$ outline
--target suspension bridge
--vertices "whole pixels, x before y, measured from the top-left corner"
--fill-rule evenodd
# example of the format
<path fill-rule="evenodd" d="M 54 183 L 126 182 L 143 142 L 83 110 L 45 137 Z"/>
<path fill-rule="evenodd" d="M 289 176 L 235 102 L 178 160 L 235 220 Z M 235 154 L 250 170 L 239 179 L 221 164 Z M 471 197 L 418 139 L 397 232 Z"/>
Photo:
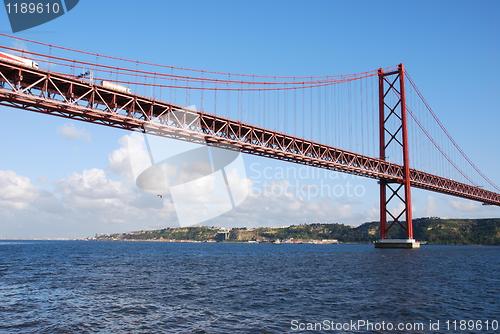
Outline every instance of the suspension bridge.
<path fill-rule="evenodd" d="M 118 128 L 211 145 L 261 156 L 377 179 L 380 186 L 380 247 L 415 247 L 412 220 L 411 187 L 419 188 L 500 207 L 500 189 L 470 158 L 451 135 L 425 98 L 403 65 L 347 75 L 301 76 L 276 76 L 210 71 L 172 66 L 85 51 L 0 33 L 0 105 Z M 407 240 L 387 240 L 388 232 L 396 224 L 406 232 Z"/>

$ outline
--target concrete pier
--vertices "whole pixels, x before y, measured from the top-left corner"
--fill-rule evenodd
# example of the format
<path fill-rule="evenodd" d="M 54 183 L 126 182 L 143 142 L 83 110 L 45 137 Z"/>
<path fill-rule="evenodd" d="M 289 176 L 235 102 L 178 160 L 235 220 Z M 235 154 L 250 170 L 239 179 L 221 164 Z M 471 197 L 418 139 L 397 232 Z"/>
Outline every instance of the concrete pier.
<path fill-rule="evenodd" d="M 415 240 L 416 239 L 383 239 L 376 241 L 374 244 L 375 248 L 396 248 L 411 249 L 420 248 L 420 242 Z"/>

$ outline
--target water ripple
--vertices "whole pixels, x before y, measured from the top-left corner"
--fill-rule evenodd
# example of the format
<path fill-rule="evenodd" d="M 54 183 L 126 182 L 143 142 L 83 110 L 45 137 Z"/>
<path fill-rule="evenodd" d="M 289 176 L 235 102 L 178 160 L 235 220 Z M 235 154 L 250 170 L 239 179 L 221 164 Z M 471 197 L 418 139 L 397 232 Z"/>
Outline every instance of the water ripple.
<path fill-rule="evenodd" d="M 471 246 L 428 246 L 417 251 L 399 250 L 375 250 L 369 245 L 259 245 L 233 244 L 184 244 L 107 242 L 0 242 L 0 332 L 15 333 L 149 333 L 156 332 L 179 333 L 281 333 L 290 331 L 290 321 L 294 319 L 305 321 L 368 319 L 374 321 L 426 321 L 436 319 L 495 319 L 500 313 L 498 297 L 500 293 L 500 248 Z"/>

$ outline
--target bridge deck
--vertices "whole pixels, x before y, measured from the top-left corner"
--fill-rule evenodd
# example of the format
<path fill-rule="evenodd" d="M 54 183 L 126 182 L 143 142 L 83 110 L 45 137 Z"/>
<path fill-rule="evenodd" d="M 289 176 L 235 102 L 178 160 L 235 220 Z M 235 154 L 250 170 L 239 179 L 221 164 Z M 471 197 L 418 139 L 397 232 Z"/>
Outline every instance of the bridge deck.
<path fill-rule="evenodd" d="M 134 131 L 148 132 L 156 135 L 208 144 L 238 151 L 362 176 L 401 184 L 403 169 L 401 165 L 362 155 L 274 131 L 201 112 L 189 110 L 172 104 L 133 94 L 117 92 L 68 75 L 23 67 L 23 66 L 0 61 L 0 105 L 94 123 Z M 500 194 L 477 187 L 417 170 L 411 169 L 411 186 L 432 191 L 500 206 Z"/>

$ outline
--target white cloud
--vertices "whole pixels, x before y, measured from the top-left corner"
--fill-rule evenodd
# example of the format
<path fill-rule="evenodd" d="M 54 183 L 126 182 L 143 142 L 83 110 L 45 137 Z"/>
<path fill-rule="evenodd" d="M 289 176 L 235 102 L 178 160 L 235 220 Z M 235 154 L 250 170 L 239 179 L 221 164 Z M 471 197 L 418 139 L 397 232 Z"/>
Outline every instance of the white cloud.
<path fill-rule="evenodd" d="M 380 219 L 380 215 L 379 208 L 377 207 L 370 207 L 367 212 L 366 219 L 366 221 L 377 221 Z"/>
<path fill-rule="evenodd" d="M 17 175 L 14 171 L 0 171 L 0 205 L 8 208 L 19 209 L 25 208 L 27 206 L 37 197 L 38 193 L 36 189 L 31 182 L 29 178 Z"/>
<path fill-rule="evenodd" d="M 85 130 L 77 127 L 73 124 L 64 124 L 58 128 L 58 133 L 63 137 L 70 140 L 81 140 L 86 142 L 90 142 L 91 138 L 90 133 L 89 133 Z"/>
<path fill-rule="evenodd" d="M 439 204 L 437 200 L 434 196 L 430 195 L 428 195 L 427 198 L 427 203 L 425 207 L 426 216 L 429 217 L 433 217 L 438 215 L 439 209 Z"/>
<path fill-rule="evenodd" d="M 357 225 L 363 222 L 368 213 L 363 210 L 361 205 L 354 202 L 346 203 L 341 199 L 336 199 L 326 198 L 303 201 L 298 198 L 292 193 L 287 191 L 283 191 L 283 185 L 287 183 L 285 180 L 272 181 L 275 185 L 270 185 L 268 189 L 274 189 L 274 191 L 262 192 L 251 192 L 244 202 L 233 210 L 206 223 L 212 225 L 232 227 L 237 226 L 255 227 L 262 226 L 286 226 L 290 225 L 316 222 L 331 223 L 337 222 Z"/>
<path fill-rule="evenodd" d="M 74 173 L 68 177 L 60 181 L 59 185 L 64 193 L 72 195 L 96 200 L 117 198 L 127 192 L 120 182 L 110 180 L 105 174 L 104 170 L 94 168 L 77 173 Z"/>
<path fill-rule="evenodd" d="M 104 171 L 100 169 L 85 170 L 79 173 L 75 173 L 64 179 L 58 182 L 60 192 L 64 195 L 65 199 L 72 207 L 87 208 L 109 208 L 112 206 L 118 207 L 125 205 L 130 195 L 130 190 L 126 188 L 123 184 L 117 181 L 110 180 L 106 175 Z"/>
<path fill-rule="evenodd" d="M 480 208 L 480 204 L 476 202 L 462 200 L 456 199 L 454 199 L 449 202 L 452 208 L 462 212 L 472 212 L 476 211 Z"/>
<path fill-rule="evenodd" d="M 0 171 L 0 234 L 0 238 L 16 238 L 77 237 L 90 236 L 96 233 L 108 233 L 144 229 L 150 229 L 175 225 L 176 220 L 174 208 L 166 202 L 166 206 L 159 199 L 154 196 L 140 192 L 126 183 L 110 179 L 103 169 L 90 169 L 75 173 L 54 183 L 51 191 L 36 188 L 28 177 L 18 175 L 11 171 Z"/>
<path fill-rule="evenodd" d="M 136 177 L 145 169 L 151 165 L 151 160 L 149 156 L 143 136 L 134 132 L 133 134 L 122 136 L 119 141 L 119 148 L 110 153 L 108 158 L 109 168 L 114 172 L 121 176 L 125 177 L 128 181 L 136 183 L 135 182 Z"/>
<path fill-rule="evenodd" d="M 241 154 L 208 147 L 199 144 L 188 142 L 181 142 L 150 135 L 131 134 L 123 137 L 119 140 L 120 147 L 109 155 L 109 166 L 112 171 L 132 181 L 143 191 L 157 196 L 162 195 L 168 203 L 173 203 L 179 223 L 182 227 L 198 224 L 232 210 L 234 206 L 240 205 L 245 199 L 251 187 L 251 182 L 246 176 L 244 163 Z M 152 165 L 153 160 L 156 164 Z"/>

